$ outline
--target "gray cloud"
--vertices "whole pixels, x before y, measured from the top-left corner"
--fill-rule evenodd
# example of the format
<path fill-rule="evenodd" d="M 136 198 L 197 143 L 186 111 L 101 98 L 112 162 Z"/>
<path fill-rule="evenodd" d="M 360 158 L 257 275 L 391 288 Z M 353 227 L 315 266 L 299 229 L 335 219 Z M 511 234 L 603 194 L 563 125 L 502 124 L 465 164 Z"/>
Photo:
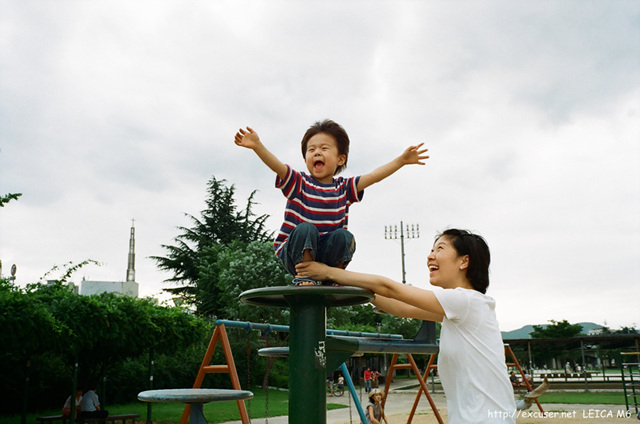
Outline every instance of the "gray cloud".
<path fill-rule="evenodd" d="M 239 126 L 252 125 L 281 160 L 301 168 L 299 141 L 307 126 L 328 117 L 342 123 L 353 140 L 347 175 L 365 174 L 411 145 L 425 141 L 432 157 L 425 167 L 409 167 L 368 190 L 363 203 L 352 208 L 351 226 L 359 246 L 351 267 L 400 278 L 399 245 L 383 238 L 384 224 L 420 223 L 422 237 L 407 244 L 407 280 L 426 286 L 425 261 L 434 233 L 450 226 L 470 228 L 486 236 L 493 251 L 491 294 L 498 300 L 503 329 L 554 319 L 607 322 L 613 326 L 640 323 L 636 308 L 623 301 L 639 294 L 640 216 L 640 104 L 640 8 L 636 1 L 482 2 L 257 2 L 172 2 L 46 3 L 3 0 L 0 22 L 0 191 L 25 193 L 23 197 L 0 211 L 0 257 L 5 265 L 17 262 L 21 284 L 35 281 L 54 265 L 92 257 L 105 265 L 84 271 L 89 279 L 124 279 L 129 220 L 136 218 L 138 273 L 143 295 L 158 293 L 165 278 L 148 259 L 178 234 L 176 227 L 189 224 L 183 213 L 198 214 L 202 207 L 211 174 L 236 184 L 240 204 L 256 188 L 259 213 L 270 213 L 269 226 L 279 228 L 284 202 L 271 174 L 252 153 L 234 146 L 231 139 Z M 599 292 L 602 309 L 584 307 L 597 299 Z M 513 307 L 526 299 L 534 308 Z"/>

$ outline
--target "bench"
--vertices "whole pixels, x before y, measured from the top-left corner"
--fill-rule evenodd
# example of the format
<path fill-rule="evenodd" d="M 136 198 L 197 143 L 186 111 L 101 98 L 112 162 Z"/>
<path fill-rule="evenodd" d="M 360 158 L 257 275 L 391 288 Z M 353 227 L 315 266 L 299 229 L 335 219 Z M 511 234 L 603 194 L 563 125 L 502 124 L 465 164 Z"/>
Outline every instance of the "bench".
<path fill-rule="evenodd" d="M 63 424 L 67 424 L 67 421 L 70 421 L 70 417 L 61 415 L 56 415 L 52 416 L 48 416 L 38 417 L 35 419 L 41 423 L 51 422 L 62 421 Z"/>
<path fill-rule="evenodd" d="M 120 414 L 118 415 L 110 415 L 104 418 L 81 418 L 76 422 L 85 423 L 104 423 L 109 422 L 115 424 L 120 420 L 122 424 L 126 424 L 129 419 L 131 424 L 135 424 L 135 419 L 141 416 L 138 414 Z"/>
<path fill-rule="evenodd" d="M 135 419 L 141 416 L 138 414 L 119 414 L 117 415 L 111 415 L 107 417 L 103 418 L 76 418 L 76 423 L 110 423 L 117 424 L 117 422 L 121 422 L 123 424 L 127 424 L 127 421 L 130 420 L 131 424 L 135 424 Z M 37 417 L 35 421 L 39 421 L 42 424 L 44 423 L 61 421 L 63 424 L 67 424 L 67 422 L 71 422 L 70 416 L 56 415 L 53 416 L 49 416 Z"/>

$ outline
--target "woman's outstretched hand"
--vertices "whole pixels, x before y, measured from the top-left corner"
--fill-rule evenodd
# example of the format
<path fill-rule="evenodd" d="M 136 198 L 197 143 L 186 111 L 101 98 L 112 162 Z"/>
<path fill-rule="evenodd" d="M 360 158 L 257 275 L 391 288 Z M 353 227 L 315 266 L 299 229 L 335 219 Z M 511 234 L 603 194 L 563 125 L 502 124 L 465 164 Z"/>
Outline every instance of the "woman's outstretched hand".
<path fill-rule="evenodd" d="M 332 269 L 327 265 L 322 263 L 311 261 L 305 261 L 307 262 L 302 262 L 296 265 L 296 277 L 308 277 L 312 278 L 317 281 L 330 280 L 329 273 Z"/>

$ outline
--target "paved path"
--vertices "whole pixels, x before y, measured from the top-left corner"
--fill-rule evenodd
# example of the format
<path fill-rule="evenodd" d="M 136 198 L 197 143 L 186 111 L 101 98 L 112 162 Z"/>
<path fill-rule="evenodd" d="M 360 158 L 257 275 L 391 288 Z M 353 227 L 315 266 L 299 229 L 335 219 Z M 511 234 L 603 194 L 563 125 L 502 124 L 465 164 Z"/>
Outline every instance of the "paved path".
<path fill-rule="evenodd" d="M 409 385 L 413 385 L 417 384 L 417 380 L 395 379 L 391 385 L 390 392 L 385 408 L 385 413 L 389 419 L 392 415 L 403 414 L 408 414 L 412 407 L 418 390 L 404 390 L 398 393 L 397 388 Z M 354 403 L 351 399 L 351 416 L 349 408 L 344 408 L 327 411 L 327 424 L 347 424 L 351 423 L 358 424 L 360 423 L 358 412 Z M 252 424 L 288 424 L 288 416 L 281 416 L 264 419 L 251 419 Z M 426 414 L 433 416 L 429 403 L 424 394 L 422 394 L 418 409 L 418 413 L 422 415 Z M 437 393 L 432 393 L 433 398 L 439 411 L 445 411 L 446 401 L 441 390 Z M 334 403 L 349 406 L 349 396 L 347 391 L 342 397 L 327 397 L 327 403 Z M 358 392 L 363 409 L 368 401 L 365 390 Z M 233 421 L 225 424 L 241 424 L 241 421 Z M 390 420 L 390 422 L 395 422 L 395 420 Z M 379 387 L 383 390 L 384 386 Z"/>
<path fill-rule="evenodd" d="M 520 414 L 517 419 L 517 424 L 544 424 L 554 422 L 561 422 L 565 424 L 583 423 L 594 424 L 620 424 L 628 421 L 617 417 L 617 413 L 625 410 L 624 405 L 567 405 L 555 404 L 542 406 L 552 414 L 568 414 L 568 417 L 540 417 L 536 406 Z M 385 407 L 385 411 L 390 423 L 406 423 L 410 411 L 413 405 L 417 391 L 416 389 L 398 391 L 399 388 L 418 384 L 416 379 L 396 379 L 391 385 L 389 397 Z M 327 424 L 361 424 L 355 404 L 351 401 L 351 416 L 348 408 L 327 411 Z M 422 394 L 413 424 L 437 424 L 437 421 L 424 394 Z M 446 423 L 446 400 L 441 389 L 431 393 L 439 412 Z M 265 419 L 252 419 L 252 424 L 289 424 L 287 415 Z M 343 397 L 327 397 L 327 403 L 337 403 L 349 406 L 349 397 L 346 391 Z M 364 408 L 366 397 L 364 390 L 358 392 Z M 227 424 L 241 424 L 240 420 L 226 423 Z M 432 386 L 428 385 L 429 390 Z"/>

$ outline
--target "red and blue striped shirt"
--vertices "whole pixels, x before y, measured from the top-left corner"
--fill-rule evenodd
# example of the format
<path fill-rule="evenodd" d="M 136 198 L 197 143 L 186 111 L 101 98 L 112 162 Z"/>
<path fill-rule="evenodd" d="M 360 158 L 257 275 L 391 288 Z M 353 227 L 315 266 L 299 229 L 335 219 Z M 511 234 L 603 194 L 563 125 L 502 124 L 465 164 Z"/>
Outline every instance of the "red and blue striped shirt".
<path fill-rule="evenodd" d="M 365 191 L 357 192 L 357 186 L 360 176 L 347 178 L 339 177 L 334 179 L 333 183 L 323 184 L 307 174 L 294 170 L 287 164 L 287 173 L 284 179 L 276 178 L 276 187 L 282 191 L 287 200 L 284 216 L 284 221 L 274 243 L 274 249 L 277 255 L 281 255 L 282 247 L 292 230 L 299 224 L 305 222 L 311 223 L 318 228 L 320 236 L 340 228 L 348 229 L 348 217 L 349 205 L 362 200 Z"/>

